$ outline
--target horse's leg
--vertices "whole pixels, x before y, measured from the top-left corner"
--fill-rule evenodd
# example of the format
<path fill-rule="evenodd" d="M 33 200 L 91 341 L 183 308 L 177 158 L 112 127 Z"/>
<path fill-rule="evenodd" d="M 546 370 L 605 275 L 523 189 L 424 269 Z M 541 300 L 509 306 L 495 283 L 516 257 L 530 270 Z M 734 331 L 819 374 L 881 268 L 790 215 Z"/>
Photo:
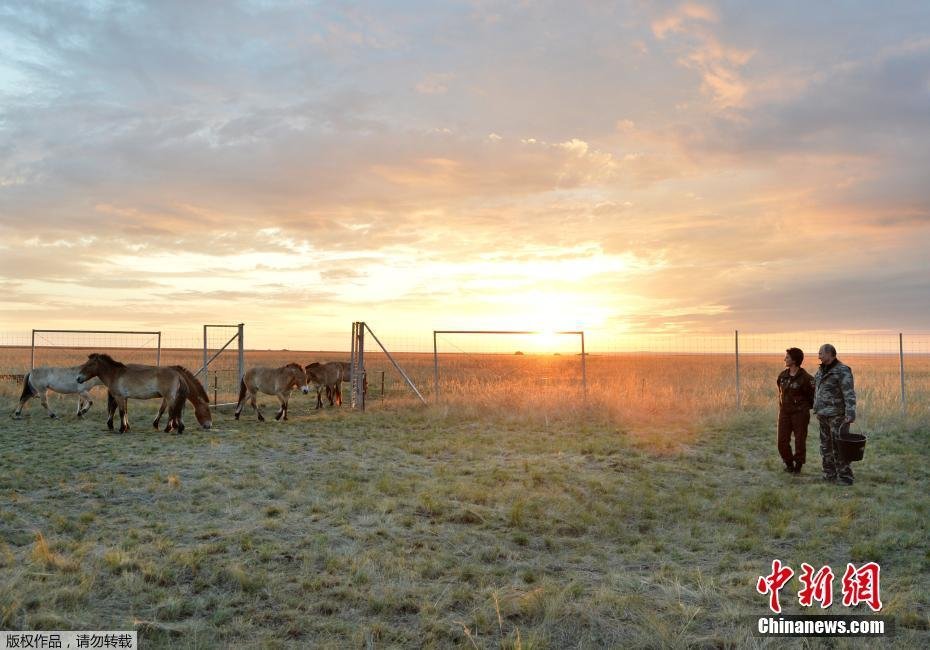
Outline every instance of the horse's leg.
<path fill-rule="evenodd" d="M 108 415 L 107 424 L 107 428 L 112 431 L 114 427 L 113 423 L 114 417 L 115 412 L 117 408 L 117 402 L 113 395 L 108 390 L 107 397 L 107 411 Z"/>
<path fill-rule="evenodd" d="M 156 417 L 153 423 L 153 428 L 158 429 L 160 425 L 160 419 L 167 408 L 168 404 L 167 398 L 163 398 L 161 403 Z M 169 415 L 169 427 L 170 425 L 170 413 Z"/>
<path fill-rule="evenodd" d="M 333 393 L 335 397 L 336 404 L 339 406 L 342 406 L 341 381 L 337 381 L 334 385 Z"/>
<path fill-rule="evenodd" d="M 250 403 L 254 410 L 257 415 L 258 421 L 266 421 L 258 406 L 256 398 L 256 393 L 252 393 L 251 396 Z"/>
<path fill-rule="evenodd" d="M 169 411 L 169 424 L 165 431 L 168 432 L 172 429 L 176 429 L 178 434 L 183 433 L 185 426 L 182 420 L 182 415 L 185 401 L 187 398 L 186 391 L 180 390 L 174 395 Z M 165 401 L 167 404 L 167 397 Z"/>
<path fill-rule="evenodd" d="M 57 418 L 56 414 L 52 410 L 49 405 L 48 396 L 48 389 L 40 392 L 40 399 L 43 406 L 46 410 L 50 418 Z"/>
<path fill-rule="evenodd" d="M 239 397 L 236 410 L 234 416 L 237 421 L 240 417 L 241 412 L 246 402 L 247 393 L 248 391 L 244 379 L 240 383 Z"/>
<path fill-rule="evenodd" d="M 322 398 L 322 392 L 324 388 L 323 386 L 318 386 L 317 391 L 317 397 L 315 409 L 319 410 L 323 407 Z"/>
<path fill-rule="evenodd" d="M 280 404 L 279 410 L 276 414 L 275 419 L 280 420 L 286 416 L 286 399 L 283 393 L 278 393 L 276 396 L 278 397 Z"/>
<path fill-rule="evenodd" d="M 22 411 L 27 402 L 34 397 L 35 397 L 36 393 L 30 381 L 30 377 L 31 373 L 27 373 L 23 380 L 23 387 L 19 403 L 14 413 L 14 417 L 18 418 L 21 417 Z"/>
<path fill-rule="evenodd" d="M 31 394 L 27 396 L 24 395 L 21 399 L 14 413 L 14 417 L 21 418 L 22 411 L 25 406 L 31 398 L 32 399 L 35 395 Z"/>
<path fill-rule="evenodd" d="M 125 433 L 131 430 L 128 417 L 128 399 L 124 397 L 117 397 L 116 399 L 120 414 L 120 421 L 121 423 L 119 431 L 121 433 Z"/>
<path fill-rule="evenodd" d="M 78 417 L 83 417 L 89 410 L 93 403 L 89 391 L 84 391 L 79 394 L 79 408 L 77 413 Z"/>

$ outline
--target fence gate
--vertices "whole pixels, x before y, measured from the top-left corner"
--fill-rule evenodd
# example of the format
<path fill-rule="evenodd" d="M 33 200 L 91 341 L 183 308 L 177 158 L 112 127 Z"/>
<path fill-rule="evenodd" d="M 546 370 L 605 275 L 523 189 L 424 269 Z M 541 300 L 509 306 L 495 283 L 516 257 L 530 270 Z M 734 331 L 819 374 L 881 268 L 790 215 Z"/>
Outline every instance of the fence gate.
<path fill-rule="evenodd" d="M 62 366 L 79 365 L 87 360 L 87 354 L 91 352 L 104 352 L 110 354 L 122 362 L 160 365 L 161 355 L 161 331 L 130 331 L 43 329 L 33 329 L 31 338 L 30 369 L 34 369 L 38 360 L 40 365 Z"/>
<path fill-rule="evenodd" d="M 352 328 L 351 376 L 352 396 L 352 406 L 365 410 L 365 390 L 366 384 L 364 360 L 365 342 L 365 330 L 368 332 L 409 387 L 413 391 L 423 404 L 427 402 L 408 375 L 365 322 L 354 322 Z"/>
<path fill-rule="evenodd" d="M 240 383 L 244 374 L 244 323 L 233 325 L 218 325 L 212 324 L 203 326 L 203 365 L 194 374 L 200 378 L 208 394 L 212 399 L 214 407 L 231 405 L 236 403 Z M 237 347 L 227 351 L 235 340 Z"/>

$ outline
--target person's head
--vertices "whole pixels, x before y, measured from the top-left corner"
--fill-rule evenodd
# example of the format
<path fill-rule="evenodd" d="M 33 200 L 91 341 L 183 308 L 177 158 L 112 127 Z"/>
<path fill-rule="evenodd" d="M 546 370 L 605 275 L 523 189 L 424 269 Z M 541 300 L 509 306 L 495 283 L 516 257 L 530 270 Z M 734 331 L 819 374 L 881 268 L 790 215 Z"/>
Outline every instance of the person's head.
<path fill-rule="evenodd" d="M 803 364 L 804 355 L 803 351 L 795 346 L 786 350 L 785 362 L 786 366 L 794 366 L 799 367 Z"/>
<path fill-rule="evenodd" d="M 827 364 L 832 363 L 835 359 L 837 354 L 836 349 L 832 344 L 826 343 L 819 348 L 818 357 L 822 364 Z"/>

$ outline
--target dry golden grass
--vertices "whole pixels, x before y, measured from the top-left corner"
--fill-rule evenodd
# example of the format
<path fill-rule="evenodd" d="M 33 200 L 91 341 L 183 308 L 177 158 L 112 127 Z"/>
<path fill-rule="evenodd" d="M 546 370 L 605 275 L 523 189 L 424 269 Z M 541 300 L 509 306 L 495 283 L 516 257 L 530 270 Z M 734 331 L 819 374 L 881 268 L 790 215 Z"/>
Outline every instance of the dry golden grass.
<path fill-rule="evenodd" d="M 727 354 L 587 354 L 585 366 L 586 392 L 584 388 L 580 355 L 482 354 L 446 353 L 439 357 L 439 394 L 437 398 L 432 354 L 399 352 L 393 355 L 430 404 L 453 407 L 467 416 L 476 416 L 489 411 L 532 415 L 544 423 L 590 415 L 615 421 L 636 422 L 645 427 L 660 421 L 662 429 L 685 430 L 698 418 L 735 412 L 737 399 L 735 358 Z M 896 355 L 850 355 L 842 358 L 854 369 L 859 405 L 859 426 L 869 430 L 885 419 L 902 419 L 899 361 Z M 776 399 L 775 378 L 783 366 L 779 355 L 743 354 L 740 358 L 740 399 L 742 410 L 774 412 Z M 416 402 L 416 398 L 383 352 L 365 353 L 369 382 L 368 406 L 372 408 Z M 930 355 L 912 354 L 906 357 L 907 418 L 925 418 L 930 410 Z M 236 354 L 228 351 L 212 364 L 207 386 L 211 400 L 221 403 L 235 402 L 238 396 Z M 348 359 L 348 353 L 320 351 L 248 350 L 245 355 L 246 367 Z M 76 365 L 85 360 L 90 348 L 52 348 L 43 350 L 40 361 L 49 365 Z M 23 374 L 29 366 L 29 348 L 0 347 L 0 371 Z M 203 363 L 201 349 L 162 349 L 161 362 L 196 369 Z M 111 348 L 100 350 L 126 362 L 145 361 L 153 352 Z M 9 380 L 0 383 L 0 394 L 18 398 L 21 386 Z"/>

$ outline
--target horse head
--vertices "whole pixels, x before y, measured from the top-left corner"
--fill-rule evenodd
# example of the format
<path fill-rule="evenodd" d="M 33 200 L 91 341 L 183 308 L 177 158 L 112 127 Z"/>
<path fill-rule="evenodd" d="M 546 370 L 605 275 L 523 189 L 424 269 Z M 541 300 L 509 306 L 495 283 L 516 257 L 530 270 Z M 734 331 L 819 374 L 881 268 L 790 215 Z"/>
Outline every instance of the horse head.
<path fill-rule="evenodd" d="M 91 353 L 88 357 L 88 359 L 79 369 L 76 380 L 80 385 L 95 377 L 97 377 L 102 373 L 108 372 L 106 371 L 124 365 L 118 362 L 108 355 L 103 353 Z"/>
<path fill-rule="evenodd" d="M 291 373 L 291 383 L 288 385 L 300 389 L 304 394 L 308 394 L 310 391 L 307 378 L 307 374 L 304 368 L 296 363 L 291 363 L 284 367 Z"/>

